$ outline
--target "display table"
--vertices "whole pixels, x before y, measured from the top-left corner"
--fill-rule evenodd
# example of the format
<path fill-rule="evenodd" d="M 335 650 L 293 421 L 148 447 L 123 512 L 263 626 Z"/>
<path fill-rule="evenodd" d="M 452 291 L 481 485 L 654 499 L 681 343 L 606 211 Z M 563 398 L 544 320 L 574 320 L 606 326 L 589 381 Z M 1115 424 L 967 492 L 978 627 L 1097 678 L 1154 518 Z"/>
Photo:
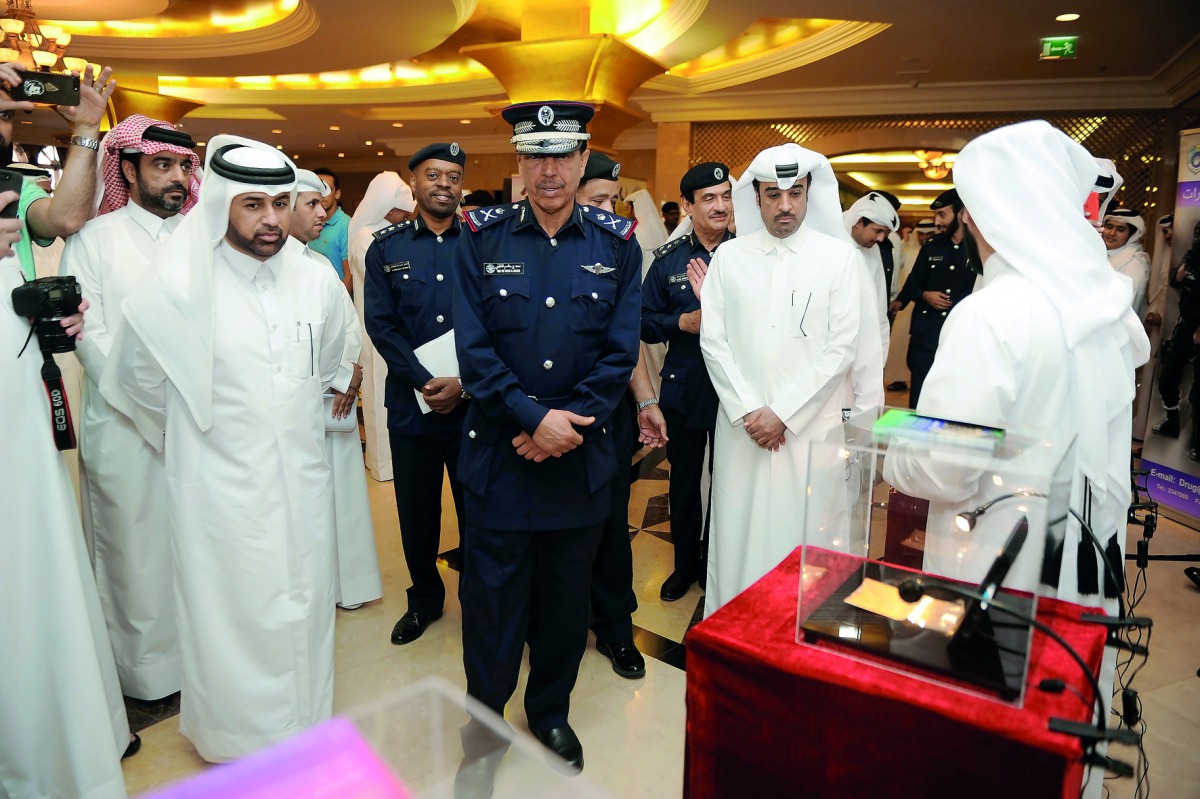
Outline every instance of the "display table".
<path fill-rule="evenodd" d="M 684 792 L 686 797 L 902 797 L 906 799 L 942 797 L 1078 797 L 1083 773 L 1079 740 L 1047 730 L 1051 716 L 1088 722 L 1092 709 L 1090 688 L 1075 662 L 1043 634 L 1035 633 L 1024 705 L 1019 708 L 846 657 L 832 650 L 795 642 L 800 556 L 798 548 L 779 566 L 687 635 L 687 731 Z M 1065 638 L 1097 672 L 1106 635 L 1102 628 L 1081 622 L 1080 615 L 1094 610 L 1043 598 L 1037 618 Z M 1045 678 L 1061 679 L 1077 692 L 1045 693 L 1036 686 Z"/>

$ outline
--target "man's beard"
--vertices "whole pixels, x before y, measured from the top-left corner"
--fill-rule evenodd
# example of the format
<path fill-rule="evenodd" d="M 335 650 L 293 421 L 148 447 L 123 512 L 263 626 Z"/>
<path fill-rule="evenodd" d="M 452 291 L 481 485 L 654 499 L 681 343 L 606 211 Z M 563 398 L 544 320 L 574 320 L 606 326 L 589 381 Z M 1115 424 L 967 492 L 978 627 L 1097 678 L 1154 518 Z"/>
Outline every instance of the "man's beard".
<path fill-rule="evenodd" d="M 979 275 L 983 275 L 983 266 L 977 241 L 969 227 L 963 226 L 963 233 L 962 244 L 966 252 L 968 259 L 968 266 Z M 955 230 L 957 227 L 957 217 L 955 223 Z"/>
<path fill-rule="evenodd" d="M 190 196 L 189 188 L 180 182 L 172 183 L 162 188 L 156 193 L 146 185 L 139 174 L 137 179 L 139 192 L 145 205 L 151 205 L 167 212 L 174 213 L 181 211 L 186 204 Z M 182 198 L 178 200 L 166 198 L 166 194 L 173 191 L 182 192 Z"/>
<path fill-rule="evenodd" d="M 960 227 L 959 215 L 955 214 L 945 228 L 944 235 L 951 238 L 956 234 Z"/>
<path fill-rule="evenodd" d="M 227 236 L 234 247 L 242 252 L 265 258 L 269 258 L 279 253 L 286 242 L 288 235 L 279 228 L 265 228 L 256 230 L 256 234 L 260 232 L 271 232 L 280 234 L 280 238 L 274 242 L 259 241 L 256 237 L 248 238 L 244 237 L 231 225 L 227 231 Z"/>

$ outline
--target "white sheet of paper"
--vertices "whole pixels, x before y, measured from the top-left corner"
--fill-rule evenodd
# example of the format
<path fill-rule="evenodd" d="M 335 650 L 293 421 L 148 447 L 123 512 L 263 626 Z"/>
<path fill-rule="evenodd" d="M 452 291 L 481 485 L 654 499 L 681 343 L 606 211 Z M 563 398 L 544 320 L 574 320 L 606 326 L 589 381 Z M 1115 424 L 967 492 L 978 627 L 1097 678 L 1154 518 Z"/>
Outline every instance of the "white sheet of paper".
<path fill-rule="evenodd" d="M 459 372 L 455 343 L 454 331 L 452 329 L 445 334 L 414 349 L 414 353 L 422 365 L 435 377 L 444 377 L 457 376 Z M 418 404 L 424 413 L 431 413 L 431 408 L 424 400 L 423 395 L 420 389 L 416 389 L 415 393 Z"/>

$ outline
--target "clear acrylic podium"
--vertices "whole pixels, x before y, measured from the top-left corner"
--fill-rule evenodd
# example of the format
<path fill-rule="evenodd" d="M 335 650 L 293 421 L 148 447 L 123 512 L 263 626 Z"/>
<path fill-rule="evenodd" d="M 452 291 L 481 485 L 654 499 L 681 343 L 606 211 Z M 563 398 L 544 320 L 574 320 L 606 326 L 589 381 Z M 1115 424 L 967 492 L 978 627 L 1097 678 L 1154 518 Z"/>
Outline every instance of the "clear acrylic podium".
<path fill-rule="evenodd" d="M 855 659 L 1020 707 L 1023 702 L 1033 628 L 1002 608 L 1036 616 L 1038 596 L 1057 585 L 1069 509 L 1070 475 L 1066 445 L 1038 432 L 996 430 L 920 418 L 905 409 L 879 408 L 853 417 L 824 441 L 810 444 L 796 638 L 801 645 L 823 647 Z"/>

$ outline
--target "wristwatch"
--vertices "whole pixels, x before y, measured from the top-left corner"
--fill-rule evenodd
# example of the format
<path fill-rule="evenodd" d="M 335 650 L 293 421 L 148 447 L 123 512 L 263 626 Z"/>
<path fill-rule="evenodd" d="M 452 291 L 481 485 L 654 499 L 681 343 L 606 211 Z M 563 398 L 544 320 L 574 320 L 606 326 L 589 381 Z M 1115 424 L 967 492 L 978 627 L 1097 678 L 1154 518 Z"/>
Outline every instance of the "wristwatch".
<path fill-rule="evenodd" d="M 100 144 L 99 140 L 91 138 L 75 135 L 70 137 L 70 144 L 76 145 L 90 149 L 98 152 Z"/>
<path fill-rule="evenodd" d="M 653 405 L 657 405 L 659 401 L 657 397 L 652 397 L 647 399 L 639 401 L 637 405 L 639 412 Z"/>
<path fill-rule="evenodd" d="M 463 400 L 467 400 L 471 398 L 471 396 L 465 388 L 465 387 L 460 378 L 460 398 Z"/>

